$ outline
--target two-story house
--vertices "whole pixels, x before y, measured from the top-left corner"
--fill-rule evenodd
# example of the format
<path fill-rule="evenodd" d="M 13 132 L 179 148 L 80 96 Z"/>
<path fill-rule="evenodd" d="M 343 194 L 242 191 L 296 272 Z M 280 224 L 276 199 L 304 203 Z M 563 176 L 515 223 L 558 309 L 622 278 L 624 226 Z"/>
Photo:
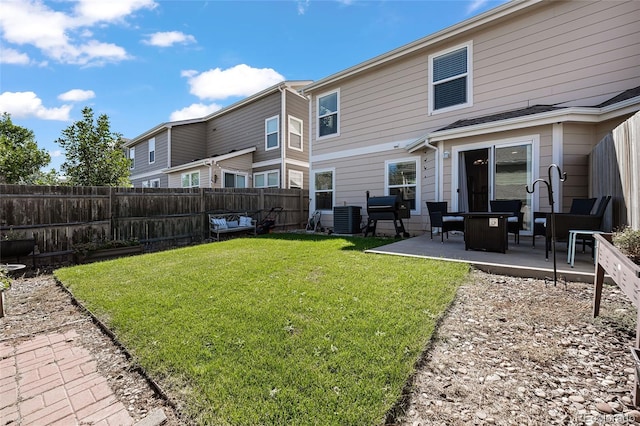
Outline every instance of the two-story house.
<path fill-rule="evenodd" d="M 640 1 L 608 1 L 514 0 L 477 16 L 310 84 L 303 91 L 310 96 L 311 121 L 309 129 L 311 177 L 310 185 L 311 209 L 323 211 L 323 223 L 330 223 L 333 206 L 358 205 L 366 216 L 366 190 L 373 195 L 401 194 L 411 205 L 411 218 L 404 222 L 410 233 L 419 234 L 430 228 L 425 201 L 447 201 L 450 211 L 488 211 L 489 199 L 522 199 L 526 233 L 532 234 L 533 211 L 550 208 L 546 192 L 527 193 L 525 187 L 539 177 L 546 178 L 548 165 L 556 163 L 570 176 L 562 185 L 556 185 L 556 211 L 566 210 L 572 198 L 589 196 L 588 172 L 589 152 L 608 132 L 640 109 Z"/>
<path fill-rule="evenodd" d="M 311 81 L 285 81 L 235 103 L 203 118 L 163 123 L 128 141 L 126 145 L 128 156 L 131 160 L 131 181 L 135 187 L 177 187 L 238 188 L 247 187 L 308 188 L 308 101 L 299 91 Z"/>

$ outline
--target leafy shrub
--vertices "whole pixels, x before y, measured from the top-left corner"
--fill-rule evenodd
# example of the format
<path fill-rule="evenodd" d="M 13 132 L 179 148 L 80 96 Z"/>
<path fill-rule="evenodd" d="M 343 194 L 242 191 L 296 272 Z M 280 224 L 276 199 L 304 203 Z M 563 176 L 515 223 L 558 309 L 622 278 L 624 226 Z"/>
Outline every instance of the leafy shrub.
<path fill-rule="evenodd" d="M 640 264 L 640 230 L 635 230 L 629 227 L 627 227 L 619 231 L 613 232 L 612 238 L 613 244 L 631 259 L 635 264 Z"/>

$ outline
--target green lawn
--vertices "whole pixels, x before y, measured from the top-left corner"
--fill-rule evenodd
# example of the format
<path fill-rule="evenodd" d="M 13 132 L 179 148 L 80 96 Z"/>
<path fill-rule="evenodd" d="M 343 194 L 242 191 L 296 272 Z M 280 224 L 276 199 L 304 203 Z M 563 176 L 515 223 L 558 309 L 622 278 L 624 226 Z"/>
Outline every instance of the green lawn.
<path fill-rule="evenodd" d="M 393 256 L 366 254 L 362 251 L 391 241 L 371 238 L 344 238 L 307 235 L 274 234 L 256 238 L 243 238 L 56 270 L 55 276 L 112 329 L 142 367 L 175 398 L 179 398 L 189 423 L 243 425 L 361 425 L 381 424 L 390 408 L 400 399 L 401 391 L 433 332 L 435 324 L 454 297 L 458 285 L 468 276 L 468 265 Z"/>

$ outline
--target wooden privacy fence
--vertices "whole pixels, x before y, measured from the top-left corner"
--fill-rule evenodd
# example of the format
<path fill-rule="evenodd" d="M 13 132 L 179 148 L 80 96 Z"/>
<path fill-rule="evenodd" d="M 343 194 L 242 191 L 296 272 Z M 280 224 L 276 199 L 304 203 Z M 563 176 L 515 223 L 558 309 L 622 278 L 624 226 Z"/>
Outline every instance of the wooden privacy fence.
<path fill-rule="evenodd" d="M 611 195 L 612 214 L 604 217 L 603 229 L 608 230 L 614 230 L 626 225 L 639 230 L 640 228 L 640 113 L 637 113 L 617 127 L 595 146 L 590 155 L 591 194 L 595 197 Z"/>
<path fill-rule="evenodd" d="M 4 233 L 11 232 L 27 238 L 34 237 L 40 253 L 58 252 L 72 249 L 73 245 L 92 241 L 136 238 L 146 244 L 163 246 L 177 244 L 181 240 L 200 241 L 208 237 L 208 214 L 228 211 L 247 212 L 260 221 L 272 207 L 283 207 L 275 228 L 283 230 L 303 228 L 308 218 L 309 195 L 307 190 L 270 188 L 264 189 L 149 188 L 93 187 L 0 185 L 0 230 Z"/>

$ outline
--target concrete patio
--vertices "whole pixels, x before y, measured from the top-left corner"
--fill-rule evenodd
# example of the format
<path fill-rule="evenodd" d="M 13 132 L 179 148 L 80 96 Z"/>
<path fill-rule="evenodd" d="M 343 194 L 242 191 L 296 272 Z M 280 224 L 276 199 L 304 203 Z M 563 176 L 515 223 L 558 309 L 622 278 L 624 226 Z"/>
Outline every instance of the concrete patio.
<path fill-rule="evenodd" d="M 511 235 L 506 253 L 465 250 L 463 233 L 451 232 L 442 244 L 440 235 L 436 235 L 431 239 L 429 233 L 419 236 L 401 240 L 366 252 L 373 253 L 416 257 L 469 263 L 476 268 L 487 272 L 512 276 L 553 279 L 553 254 L 549 251 L 549 259 L 545 260 L 544 238 L 536 238 L 536 246 L 532 248 L 532 237 L 521 235 L 519 244 L 515 244 Z M 588 282 L 593 282 L 595 269 L 589 246 L 583 254 L 581 244 L 577 245 L 574 265 L 573 269 L 567 262 L 567 242 L 557 242 L 556 247 L 557 280 Z"/>

